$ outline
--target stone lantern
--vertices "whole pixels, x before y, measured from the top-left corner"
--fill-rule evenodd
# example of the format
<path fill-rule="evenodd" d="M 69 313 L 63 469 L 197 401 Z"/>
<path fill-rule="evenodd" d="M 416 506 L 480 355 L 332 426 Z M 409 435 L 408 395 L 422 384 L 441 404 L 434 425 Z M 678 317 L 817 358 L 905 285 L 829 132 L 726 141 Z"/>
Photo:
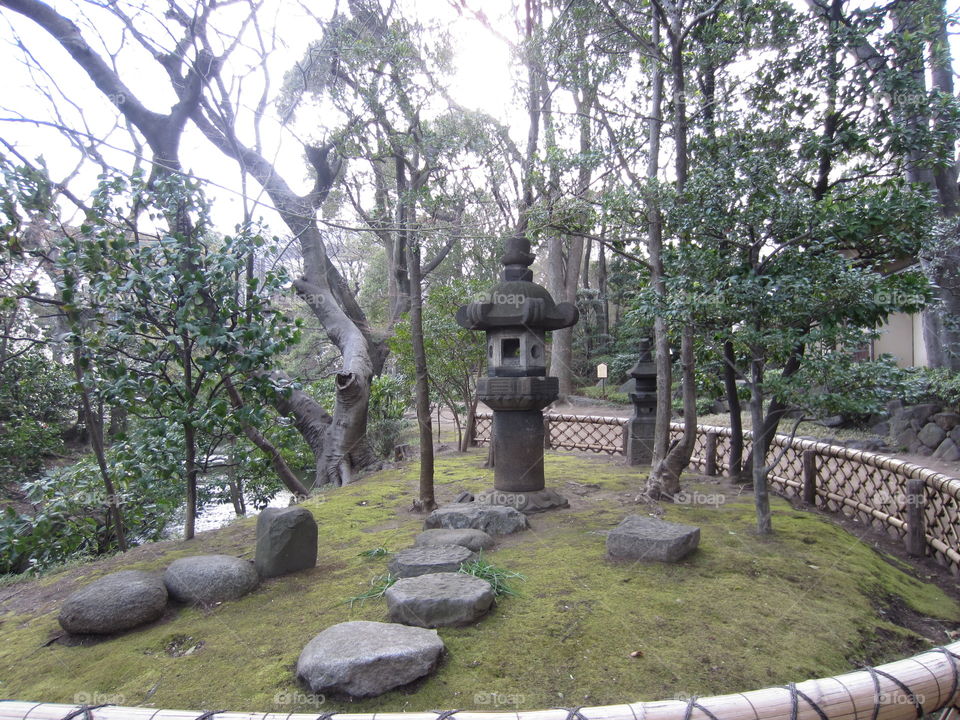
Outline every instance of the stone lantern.
<path fill-rule="evenodd" d="M 625 455 L 628 465 L 651 464 L 655 434 L 657 399 L 657 378 L 656 367 L 651 355 L 650 339 L 643 339 L 640 344 L 638 360 L 628 374 L 634 378 L 635 389 L 629 395 L 634 407 L 634 413 L 627 423 L 628 431 L 625 435 Z"/>
<path fill-rule="evenodd" d="M 559 389 L 557 377 L 547 377 L 545 332 L 573 326 L 579 318 L 577 307 L 569 303 L 556 304 L 547 290 L 532 281 L 530 242 L 523 237 L 506 240 L 501 282 L 478 301 L 459 308 L 456 317 L 458 324 L 467 329 L 486 331 L 488 375 L 478 381 L 478 398 L 493 410 L 492 439 L 495 470 L 494 491 L 479 495 L 478 500 L 489 504 L 508 505 L 528 514 L 568 505 L 566 499 L 545 487 L 543 463 L 544 429 L 542 410 L 557 398 Z"/>

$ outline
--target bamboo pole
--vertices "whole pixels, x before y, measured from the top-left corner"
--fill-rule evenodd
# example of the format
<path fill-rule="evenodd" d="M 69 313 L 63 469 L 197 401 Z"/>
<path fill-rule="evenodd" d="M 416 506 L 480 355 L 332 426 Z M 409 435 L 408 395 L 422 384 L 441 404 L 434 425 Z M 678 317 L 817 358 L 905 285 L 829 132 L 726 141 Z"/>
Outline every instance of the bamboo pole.
<path fill-rule="evenodd" d="M 915 720 L 919 712 L 926 714 L 957 705 L 960 695 L 958 691 L 960 646 L 959 642 L 877 667 L 875 673 L 865 670 L 798 683 L 794 688 L 774 687 L 742 693 L 692 699 L 688 701 L 672 700 L 580 708 L 579 715 L 587 720 L 823 720 Z M 318 712 L 306 714 L 226 712 L 205 715 L 200 711 L 160 710 L 152 708 L 107 706 L 88 710 L 88 720 L 196 720 L 202 716 L 210 720 L 317 720 Z M 0 702 L 0 720 L 61 720 L 80 710 L 74 717 L 84 718 L 83 706 L 15 701 Z M 571 720 L 571 710 L 551 709 L 519 712 L 491 712 L 459 711 L 443 714 L 451 720 Z M 321 714 L 333 720 L 437 720 L 438 712 L 392 712 L 367 714 L 330 712 Z M 911 691 L 905 694 L 899 684 Z"/>

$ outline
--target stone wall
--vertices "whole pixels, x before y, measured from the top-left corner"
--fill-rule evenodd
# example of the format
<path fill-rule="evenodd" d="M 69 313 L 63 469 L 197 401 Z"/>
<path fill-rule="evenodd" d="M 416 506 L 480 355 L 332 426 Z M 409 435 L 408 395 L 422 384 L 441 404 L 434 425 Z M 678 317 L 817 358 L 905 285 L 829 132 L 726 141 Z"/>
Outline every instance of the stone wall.
<path fill-rule="evenodd" d="M 948 462 L 960 461 L 960 414 L 950 411 L 945 411 L 937 404 L 929 403 L 910 406 L 905 406 L 899 401 L 893 401 L 888 406 L 889 417 L 873 426 L 873 431 L 878 434 L 888 436 L 893 449 L 923 456 L 929 456 Z"/>

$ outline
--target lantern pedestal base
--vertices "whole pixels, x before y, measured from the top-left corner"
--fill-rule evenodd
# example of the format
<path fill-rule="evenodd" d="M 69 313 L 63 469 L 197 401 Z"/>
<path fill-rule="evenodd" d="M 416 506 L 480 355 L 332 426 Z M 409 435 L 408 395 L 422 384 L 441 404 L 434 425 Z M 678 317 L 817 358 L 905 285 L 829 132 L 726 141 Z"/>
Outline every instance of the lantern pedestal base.
<path fill-rule="evenodd" d="M 564 497 L 552 489 L 544 489 L 527 492 L 511 492 L 498 490 L 494 489 L 481 493 L 476 498 L 476 502 L 489 505 L 498 505 L 511 507 L 527 515 L 543 512 L 554 509 L 569 507 L 569 501 Z"/>
<path fill-rule="evenodd" d="M 655 437 L 655 417 L 650 414 L 639 418 L 635 416 L 629 420 L 625 436 L 624 449 L 626 464 L 631 466 L 640 465 L 648 465 L 652 462 Z"/>

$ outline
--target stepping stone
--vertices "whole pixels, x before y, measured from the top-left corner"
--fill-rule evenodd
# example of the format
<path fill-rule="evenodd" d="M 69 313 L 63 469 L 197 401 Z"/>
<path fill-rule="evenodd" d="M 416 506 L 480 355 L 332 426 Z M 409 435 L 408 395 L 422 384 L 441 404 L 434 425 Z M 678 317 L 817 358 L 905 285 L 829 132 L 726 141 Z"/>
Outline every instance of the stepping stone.
<path fill-rule="evenodd" d="M 63 629 L 73 634 L 109 634 L 121 632 L 158 619 L 163 613 L 167 603 L 168 593 L 161 578 L 157 575 L 140 571 L 119 571 L 102 577 L 68 596 L 62 605 L 58 620 Z"/>
<path fill-rule="evenodd" d="M 434 573 L 400 579 L 386 591 L 386 598 L 392 622 L 429 628 L 466 625 L 477 621 L 489 611 L 494 601 L 494 593 L 489 581 L 463 573 Z"/>
<path fill-rule="evenodd" d="M 474 553 L 465 547 L 458 545 L 436 545 L 415 547 L 399 551 L 393 555 L 388 564 L 388 568 L 391 574 L 401 578 L 418 576 L 433 573 L 456 573 L 462 564 L 475 559 Z"/>
<path fill-rule="evenodd" d="M 425 529 L 445 528 L 450 529 L 463 529 L 468 528 L 481 530 L 492 536 L 511 534 L 529 528 L 529 522 L 524 514 L 511 507 L 473 503 L 444 506 L 435 510 L 426 518 Z"/>
<path fill-rule="evenodd" d="M 255 560 L 255 567 L 261 578 L 269 578 L 315 567 L 317 562 L 318 528 L 313 515 L 303 507 L 288 507 L 286 508 L 268 508 L 261 512 L 257 521 L 257 538 Z"/>
<path fill-rule="evenodd" d="M 416 546 L 455 545 L 460 545 L 474 552 L 488 549 L 494 545 L 494 538 L 482 530 L 468 529 L 447 529 L 441 528 L 422 531 L 417 535 L 414 542 Z"/>
<path fill-rule="evenodd" d="M 670 522 L 647 516 L 629 515 L 613 530 L 607 535 L 606 546 L 608 556 L 614 559 L 676 562 L 699 546 L 700 528 L 693 526 Z"/>
<path fill-rule="evenodd" d="M 389 623 L 362 621 L 350 621 L 331 626 L 312 639 L 301 652 L 296 669 L 297 676 L 313 694 L 340 693 L 358 698 L 376 696 L 425 676 L 435 669 L 445 645 L 434 630 Z"/>
<path fill-rule="evenodd" d="M 164 574 L 164 582 L 171 597 L 180 602 L 202 605 L 213 605 L 220 602 L 239 598 L 255 589 L 259 583 L 257 572 L 251 563 L 232 556 L 222 555 L 202 555 L 177 559 L 169 566 Z"/>

